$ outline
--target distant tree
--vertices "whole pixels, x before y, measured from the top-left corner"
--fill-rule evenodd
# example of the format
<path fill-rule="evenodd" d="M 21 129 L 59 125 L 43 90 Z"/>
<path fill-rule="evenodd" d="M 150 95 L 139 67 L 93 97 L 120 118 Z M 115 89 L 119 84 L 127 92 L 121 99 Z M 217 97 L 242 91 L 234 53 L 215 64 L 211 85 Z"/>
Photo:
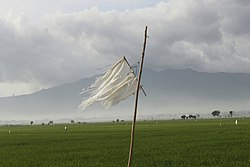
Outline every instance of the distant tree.
<path fill-rule="evenodd" d="M 45 125 L 43 122 L 41 125 Z"/>
<path fill-rule="evenodd" d="M 74 124 L 74 120 L 69 121 Z"/>
<path fill-rule="evenodd" d="M 49 121 L 48 124 L 49 125 L 53 125 L 53 121 Z"/>
<path fill-rule="evenodd" d="M 182 115 L 181 117 L 182 119 L 186 119 L 186 115 Z"/>
<path fill-rule="evenodd" d="M 194 119 L 196 119 L 196 115 L 190 115 L 187 117 Z"/>
<path fill-rule="evenodd" d="M 235 111 L 229 111 L 230 117 L 234 116 L 233 115 L 233 112 Z"/>
<path fill-rule="evenodd" d="M 119 122 L 119 119 L 116 119 L 116 122 Z"/>
<path fill-rule="evenodd" d="M 30 123 L 32 126 L 33 122 L 33 121 L 31 121 Z"/>
<path fill-rule="evenodd" d="M 211 113 L 214 117 L 217 116 L 217 118 L 220 114 L 220 111 L 219 110 L 215 110 Z"/>

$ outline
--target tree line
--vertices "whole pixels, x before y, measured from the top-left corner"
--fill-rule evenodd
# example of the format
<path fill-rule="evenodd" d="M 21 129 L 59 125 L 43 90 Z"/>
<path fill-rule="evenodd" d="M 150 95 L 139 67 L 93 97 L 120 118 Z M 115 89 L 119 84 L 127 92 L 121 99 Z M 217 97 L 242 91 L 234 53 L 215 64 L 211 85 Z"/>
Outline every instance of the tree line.
<path fill-rule="evenodd" d="M 181 115 L 181 119 L 199 119 L 200 117 L 200 115 L 198 114 L 194 115 L 191 114 L 187 115 Z M 221 111 L 219 110 L 216 110 L 212 111 L 211 115 L 214 117 L 220 117 L 220 115 Z M 227 112 L 229 113 L 229 117 L 232 117 L 235 112 L 233 111 L 231 111 Z"/>

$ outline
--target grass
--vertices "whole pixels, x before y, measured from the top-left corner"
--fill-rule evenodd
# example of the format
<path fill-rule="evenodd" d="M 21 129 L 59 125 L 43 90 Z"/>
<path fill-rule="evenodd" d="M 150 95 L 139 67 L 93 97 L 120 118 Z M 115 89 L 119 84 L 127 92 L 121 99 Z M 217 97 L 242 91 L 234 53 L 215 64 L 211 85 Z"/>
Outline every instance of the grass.
<path fill-rule="evenodd" d="M 64 131 L 64 125 L 58 125 L 6 126 L 0 127 L 0 167 L 28 167 L 32 166 L 41 167 L 76 167 L 80 166 L 85 167 L 118 167 L 127 165 L 130 137 L 130 133 L 131 125 L 124 123 L 99 123 L 95 124 L 75 124 L 67 125 L 68 131 Z M 214 119 L 212 120 L 182 120 L 158 121 L 157 125 L 154 121 L 146 122 L 138 122 L 136 128 L 136 132 L 134 156 L 132 166 L 141 167 L 233 167 L 250 167 L 250 119 L 239 119 L 237 126 L 233 124 L 234 119 Z M 10 134 L 7 132 L 11 130 Z"/>

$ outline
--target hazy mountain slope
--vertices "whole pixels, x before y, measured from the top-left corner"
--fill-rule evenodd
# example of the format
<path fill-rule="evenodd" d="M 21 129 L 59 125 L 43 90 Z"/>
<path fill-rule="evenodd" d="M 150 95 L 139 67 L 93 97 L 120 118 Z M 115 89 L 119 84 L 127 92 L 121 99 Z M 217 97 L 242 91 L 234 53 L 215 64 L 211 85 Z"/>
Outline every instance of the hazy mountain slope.
<path fill-rule="evenodd" d="M 208 73 L 197 72 L 189 69 L 185 70 L 175 70 L 169 69 L 164 71 L 158 72 L 146 68 L 143 73 L 142 84 L 149 97 L 143 97 L 141 94 L 140 103 L 140 108 L 139 115 L 148 114 L 171 114 L 192 113 L 210 113 L 212 110 L 217 108 L 225 111 L 228 110 L 249 110 L 250 108 L 249 102 L 250 98 L 250 74 Z M 91 107 L 82 113 L 76 112 L 79 104 L 82 98 L 79 94 L 82 88 L 87 87 L 90 83 L 94 82 L 95 77 L 90 78 L 86 78 L 76 82 L 62 85 L 48 89 L 39 91 L 32 94 L 13 97 L 0 98 L 0 109 L 1 119 L 26 119 L 63 118 L 80 116 L 81 117 L 93 117 L 97 119 L 102 119 L 106 117 L 129 117 L 132 115 L 133 103 L 133 97 L 132 97 L 116 106 L 111 109 L 106 110 L 98 105 Z"/>
<path fill-rule="evenodd" d="M 197 72 L 189 69 L 185 70 L 173 70 L 169 69 L 161 72 L 156 72 L 152 70 L 145 70 L 144 75 L 144 86 L 149 85 L 149 87 L 160 93 L 170 93 L 184 95 L 188 95 L 192 96 L 192 95 L 205 97 L 220 98 L 242 98 L 250 97 L 250 74 L 243 74 L 237 73 L 239 74 L 223 73 L 207 73 Z"/>
<path fill-rule="evenodd" d="M 183 70 L 175 70 L 169 69 L 161 72 L 157 72 L 150 70 L 144 70 L 144 85 L 147 90 L 148 87 L 149 94 L 152 98 L 146 103 L 150 105 L 144 108 L 149 108 L 153 111 L 159 113 L 210 113 L 214 109 L 219 109 L 223 111 L 236 110 L 249 110 L 250 108 L 249 102 L 250 98 L 250 74 L 213 73 L 209 73 L 197 72 L 189 69 Z"/>
<path fill-rule="evenodd" d="M 25 95 L 12 97 L 0 98 L 0 112 L 3 118 L 5 117 L 11 119 L 15 119 L 19 118 L 23 119 L 28 116 L 28 117 L 32 117 L 39 118 L 39 117 L 46 118 L 54 117 L 63 118 L 69 116 L 71 116 L 71 112 L 77 109 L 81 99 L 79 93 L 81 92 L 82 88 L 86 87 L 95 81 L 95 76 L 91 78 L 87 78 L 70 84 L 65 84 L 51 88 L 42 90 L 29 95 Z"/>

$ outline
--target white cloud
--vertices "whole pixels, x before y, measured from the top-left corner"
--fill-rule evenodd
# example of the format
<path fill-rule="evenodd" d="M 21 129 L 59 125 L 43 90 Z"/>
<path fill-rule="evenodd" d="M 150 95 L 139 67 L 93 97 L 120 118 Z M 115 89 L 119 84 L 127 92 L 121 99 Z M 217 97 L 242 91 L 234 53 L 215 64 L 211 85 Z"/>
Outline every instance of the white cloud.
<path fill-rule="evenodd" d="M 14 11 L 0 18 L 0 83 L 31 83 L 30 90 L 34 90 L 34 84 L 44 87 L 66 82 L 70 82 L 97 73 L 96 68 L 109 64 L 113 62 L 123 55 L 127 56 L 130 61 L 134 63 L 140 58 L 144 29 L 145 24 L 149 26 L 149 36 L 146 59 L 146 66 L 157 69 L 176 68 L 192 68 L 199 71 L 217 72 L 221 71 L 230 72 L 246 72 L 250 73 L 250 31 L 250 23 L 248 17 L 250 14 L 250 6 L 248 2 L 243 0 L 217 1 L 199 1 L 191 0 L 187 1 L 175 0 L 169 0 L 171 1 L 161 2 L 154 6 L 130 10 L 102 10 L 96 7 L 82 10 L 76 10 L 79 12 L 63 12 L 67 9 L 55 13 L 45 14 L 36 20 L 30 19 L 29 15 L 19 14 Z M 1 84 L 1 88 L 5 87 Z"/>

